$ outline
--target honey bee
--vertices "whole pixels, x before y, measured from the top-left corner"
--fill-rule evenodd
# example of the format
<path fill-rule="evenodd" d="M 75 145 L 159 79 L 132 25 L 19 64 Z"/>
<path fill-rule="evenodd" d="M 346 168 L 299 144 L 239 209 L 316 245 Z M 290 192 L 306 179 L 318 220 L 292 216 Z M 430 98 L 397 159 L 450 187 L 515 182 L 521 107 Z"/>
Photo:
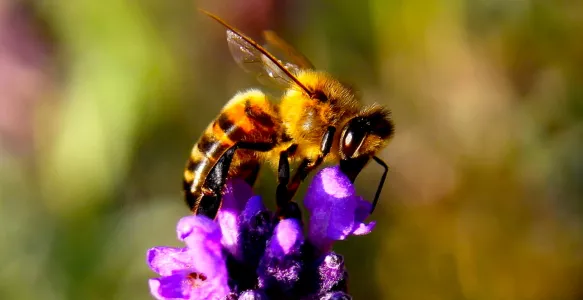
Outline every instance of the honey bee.
<path fill-rule="evenodd" d="M 186 201 L 193 213 L 214 218 L 220 208 L 223 188 L 227 178 L 238 177 L 253 185 L 263 162 L 269 162 L 277 170 L 278 180 L 276 195 L 279 216 L 285 218 L 288 213 L 285 209 L 295 194 L 301 182 L 315 169 L 323 163 L 339 162 L 341 170 L 353 181 L 371 159 L 382 166 L 384 170 L 372 204 L 374 210 L 388 172 L 388 166 L 375 154 L 385 147 L 393 135 L 394 129 L 389 110 L 379 105 L 361 106 L 353 90 L 325 72 L 316 70 L 306 58 L 273 32 L 264 32 L 267 45 L 278 49 L 289 57 L 289 61 L 282 62 L 256 42 L 212 13 L 200 10 L 226 28 L 227 42 L 233 58 L 243 69 L 256 75 L 261 82 L 278 86 L 284 91 L 278 104 L 272 103 L 262 91 L 253 89 L 237 93 L 223 108 L 216 119 L 208 126 L 192 150 L 184 172 L 183 185 Z M 290 164 L 297 165 L 294 175 L 290 176 Z"/>

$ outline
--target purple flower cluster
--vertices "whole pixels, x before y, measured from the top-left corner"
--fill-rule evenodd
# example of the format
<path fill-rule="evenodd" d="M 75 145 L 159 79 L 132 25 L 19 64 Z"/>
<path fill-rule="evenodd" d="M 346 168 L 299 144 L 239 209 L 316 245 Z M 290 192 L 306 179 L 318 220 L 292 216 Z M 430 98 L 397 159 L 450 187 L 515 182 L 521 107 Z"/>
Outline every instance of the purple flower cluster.
<path fill-rule="evenodd" d="M 354 187 L 346 176 L 336 166 L 323 169 L 317 174 L 308 189 L 304 203 L 310 214 L 308 230 L 305 237 L 302 220 L 292 218 L 280 220 L 270 211 L 265 208 L 259 196 L 254 196 L 250 187 L 240 180 L 234 179 L 227 183 L 222 206 L 215 221 L 203 216 L 190 216 L 182 218 L 177 225 L 177 237 L 187 245 L 183 248 L 157 247 L 148 250 L 147 261 L 151 269 L 159 274 L 159 278 L 150 279 L 149 284 L 152 295 L 159 299 L 351 299 L 347 292 L 347 272 L 344 266 L 343 257 L 331 251 L 332 243 L 337 240 L 342 240 L 351 235 L 361 235 L 369 233 L 374 227 L 374 222 L 364 223 L 364 219 L 369 215 L 371 205 L 355 194 Z"/>

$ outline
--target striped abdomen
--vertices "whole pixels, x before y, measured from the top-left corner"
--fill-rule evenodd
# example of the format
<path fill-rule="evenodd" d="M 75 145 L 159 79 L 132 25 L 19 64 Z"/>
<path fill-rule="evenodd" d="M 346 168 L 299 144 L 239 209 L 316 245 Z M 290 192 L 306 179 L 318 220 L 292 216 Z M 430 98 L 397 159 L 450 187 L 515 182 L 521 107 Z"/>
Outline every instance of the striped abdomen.
<path fill-rule="evenodd" d="M 251 183 L 257 174 L 259 163 L 257 157 L 252 150 L 246 150 L 242 149 L 228 153 L 228 150 L 241 144 L 268 143 L 275 145 L 281 124 L 279 118 L 271 104 L 260 91 L 252 90 L 234 96 L 225 106 L 215 121 L 208 126 L 192 150 L 184 172 L 183 188 L 185 193 L 185 199 L 191 210 L 196 213 L 205 209 L 200 210 L 201 200 L 204 196 L 214 197 L 220 202 L 220 195 L 211 187 L 219 185 L 219 190 L 226 180 L 227 175 L 241 177 Z M 218 162 L 227 153 L 231 156 L 222 164 L 226 164 L 226 172 L 218 178 L 208 176 Z"/>

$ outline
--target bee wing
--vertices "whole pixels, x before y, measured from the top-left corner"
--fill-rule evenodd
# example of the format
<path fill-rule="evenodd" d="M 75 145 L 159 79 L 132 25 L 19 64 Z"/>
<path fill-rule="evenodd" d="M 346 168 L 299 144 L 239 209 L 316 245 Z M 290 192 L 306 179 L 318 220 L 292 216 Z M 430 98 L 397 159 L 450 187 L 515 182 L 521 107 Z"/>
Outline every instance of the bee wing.
<path fill-rule="evenodd" d="M 227 39 L 229 48 L 236 62 L 245 70 L 255 73 L 260 81 L 266 83 L 274 83 L 284 88 L 288 88 L 292 82 L 305 91 L 308 95 L 313 96 L 313 92 L 304 85 L 295 75 L 300 68 L 292 64 L 285 64 L 276 58 L 264 48 L 248 37 L 243 34 L 220 18 L 202 9 L 201 12 L 207 15 L 227 28 Z"/>
<path fill-rule="evenodd" d="M 227 31 L 227 40 L 230 51 L 234 59 L 241 68 L 250 73 L 255 74 L 260 82 L 267 85 L 274 84 L 280 87 L 288 87 L 294 80 L 279 66 L 259 50 L 257 45 L 252 44 L 243 38 L 237 33 L 229 29 Z M 289 72 L 298 74 L 299 67 L 292 64 L 277 61 Z"/>
<path fill-rule="evenodd" d="M 300 69 L 314 69 L 313 64 L 300 52 L 280 37 L 273 31 L 264 31 L 263 35 L 266 42 L 267 46 L 279 50 L 283 54 L 287 61 L 289 61 L 291 66 Z"/>

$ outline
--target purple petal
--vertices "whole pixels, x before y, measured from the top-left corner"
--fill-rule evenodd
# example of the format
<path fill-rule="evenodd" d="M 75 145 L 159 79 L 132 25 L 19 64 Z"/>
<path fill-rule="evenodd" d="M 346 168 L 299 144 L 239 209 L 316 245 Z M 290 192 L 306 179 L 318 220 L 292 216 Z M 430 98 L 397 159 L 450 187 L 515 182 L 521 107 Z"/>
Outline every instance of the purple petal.
<path fill-rule="evenodd" d="M 242 222 L 249 222 L 257 213 L 266 209 L 261 197 L 259 196 L 254 196 L 250 198 L 241 214 L 242 220 Z"/>
<path fill-rule="evenodd" d="M 370 212 L 372 208 L 372 204 L 361 197 L 358 197 L 357 201 L 357 205 L 355 213 L 355 218 L 356 222 L 363 222 L 370 214 Z"/>
<path fill-rule="evenodd" d="M 217 221 L 220 227 L 222 234 L 222 245 L 232 254 L 236 257 L 240 257 L 238 243 L 239 245 L 239 234 L 240 230 L 239 217 L 249 200 L 253 195 L 251 187 L 244 181 L 238 178 L 228 179 L 225 189 L 225 192 L 222 198 L 223 200 L 221 207 L 217 215 Z"/>
<path fill-rule="evenodd" d="M 189 216 L 183 218 L 178 222 L 177 229 L 178 238 L 186 242 L 187 248 L 156 247 L 149 250 L 147 255 L 149 264 L 152 269 L 162 275 L 162 277 L 150 280 L 151 293 L 158 299 L 219 299 L 229 294 L 227 267 L 221 244 L 222 235 L 218 224 L 203 216 Z"/>
<path fill-rule="evenodd" d="M 222 236 L 221 242 L 224 247 L 232 254 L 238 258 L 237 251 L 237 246 L 239 238 L 238 221 L 238 215 L 230 211 L 223 211 L 217 215 L 217 221 L 220 225 Z"/>
<path fill-rule="evenodd" d="M 289 254 L 293 250 L 298 250 L 301 245 L 303 241 L 302 227 L 299 220 L 293 219 L 285 219 L 280 221 L 276 227 L 272 238 L 269 243 L 270 249 L 274 255 L 281 256 Z"/>
<path fill-rule="evenodd" d="M 331 197 L 337 199 L 342 199 L 353 196 L 355 193 L 354 187 L 347 176 L 340 170 L 338 166 L 328 167 L 323 169 L 317 173 L 312 182 L 309 189 L 314 190 L 313 192 L 319 193 L 321 197 Z M 326 205 L 319 202 L 319 201 L 309 203 L 305 203 L 307 209 L 316 209 L 320 207 L 326 207 Z"/>
<path fill-rule="evenodd" d="M 158 299 L 220 299 L 229 294 L 229 289 L 227 283 L 227 276 L 210 278 L 199 273 L 192 272 L 184 270 L 173 275 L 154 279 L 150 279 L 149 284 L 152 295 Z"/>
<path fill-rule="evenodd" d="M 150 279 L 149 283 L 151 294 L 157 299 L 190 299 L 190 291 L 192 287 L 188 281 L 183 274 L 176 274 L 174 275 L 168 276 L 160 278 Z"/>
<path fill-rule="evenodd" d="M 230 292 L 227 282 L 228 278 L 225 273 L 225 277 L 217 277 L 210 279 L 203 283 L 200 287 L 192 289 L 190 296 L 191 300 L 205 299 L 206 300 L 215 300 L 224 299 Z"/>
<path fill-rule="evenodd" d="M 189 253 L 187 248 L 158 247 L 155 247 L 148 250 L 147 257 L 148 264 L 153 271 L 163 276 L 168 276 L 174 273 L 175 270 L 178 270 L 190 268 L 192 263 L 192 253 Z"/>
<path fill-rule="evenodd" d="M 221 240 L 222 236 L 221 231 L 217 223 L 213 222 L 210 218 L 203 216 L 197 215 L 195 216 L 190 216 L 182 218 L 178 223 L 177 227 L 177 231 L 179 239 L 185 242 L 190 250 L 197 254 L 207 252 L 211 252 L 216 256 L 222 256 Z"/>
<path fill-rule="evenodd" d="M 363 199 L 356 195 L 354 187 L 346 175 L 344 175 L 337 166 L 323 169 L 317 174 L 308 189 L 304 202 L 306 207 L 311 212 L 309 233 L 308 236 L 311 242 L 317 246 L 320 250 L 326 252 L 330 247 L 333 241 L 345 239 L 349 234 L 366 234 L 374 227 L 374 223 L 368 224 L 363 223 L 364 219 L 369 215 L 370 208 L 369 204 L 365 204 Z"/>
<path fill-rule="evenodd" d="M 355 214 L 355 221 L 352 232 L 353 235 L 365 235 L 369 233 L 375 228 L 376 222 L 372 221 L 368 223 L 364 223 L 364 220 L 370 215 L 371 207 L 372 209 L 372 204 L 358 196 L 357 206 Z"/>
<path fill-rule="evenodd" d="M 248 201 L 253 195 L 252 189 L 244 180 L 237 178 L 232 178 L 227 181 L 224 189 L 224 193 L 222 197 L 222 203 L 219 212 L 224 211 L 231 211 L 238 214 L 244 209 Z"/>
<path fill-rule="evenodd" d="M 152 269 L 165 277 L 157 279 L 158 284 L 154 281 L 150 282 L 152 290 L 155 284 L 156 293 L 152 292 L 156 297 L 159 293 L 160 297 L 177 294 L 179 289 L 184 296 L 188 294 L 184 287 L 184 282 L 188 282 L 190 278 L 186 275 L 193 273 L 202 274 L 206 277 L 205 287 L 202 291 L 196 290 L 197 295 L 207 293 L 208 290 L 222 292 L 223 290 L 228 292 L 228 275 L 225 260 L 221 252 L 215 253 L 211 250 L 205 248 L 204 242 L 200 247 L 194 248 L 186 248 L 182 249 L 178 248 L 160 247 L 152 248 L 148 253 L 148 260 Z"/>
<path fill-rule="evenodd" d="M 372 221 L 368 223 L 355 223 L 355 226 L 354 226 L 351 234 L 354 235 L 365 235 L 370 233 L 375 228 L 376 224 L 376 222 L 374 221 Z"/>
<path fill-rule="evenodd" d="M 218 225 L 209 218 L 205 216 L 200 215 L 190 216 L 184 217 L 178 222 L 177 227 L 177 231 L 178 239 L 184 242 L 187 238 L 191 240 L 196 240 L 194 239 L 203 240 L 210 239 L 214 241 L 219 240 L 220 242 L 221 234 L 220 229 Z"/>
<path fill-rule="evenodd" d="M 255 213 L 255 215 L 246 220 L 242 220 L 241 229 L 240 247 L 242 256 L 240 260 L 249 265 L 256 266 L 259 262 L 264 253 L 269 240 L 271 239 L 275 227 L 273 215 L 270 211 L 263 210 Z M 250 202 L 254 200 L 251 198 Z"/>
<path fill-rule="evenodd" d="M 191 257 L 191 263 L 189 266 L 191 270 L 204 274 L 208 277 L 211 278 L 226 276 L 227 272 L 226 267 L 226 261 L 222 251 L 219 248 L 219 251 L 212 247 L 208 247 L 208 244 L 200 243 L 200 245 L 195 247 L 188 247 L 188 252 Z"/>
<path fill-rule="evenodd" d="M 299 220 L 291 219 L 286 219 L 280 221 L 276 227 L 258 267 L 257 272 L 259 276 L 259 287 L 267 289 L 279 289 L 285 291 L 292 290 L 299 280 L 303 265 L 301 247 L 304 240 Z"/>

